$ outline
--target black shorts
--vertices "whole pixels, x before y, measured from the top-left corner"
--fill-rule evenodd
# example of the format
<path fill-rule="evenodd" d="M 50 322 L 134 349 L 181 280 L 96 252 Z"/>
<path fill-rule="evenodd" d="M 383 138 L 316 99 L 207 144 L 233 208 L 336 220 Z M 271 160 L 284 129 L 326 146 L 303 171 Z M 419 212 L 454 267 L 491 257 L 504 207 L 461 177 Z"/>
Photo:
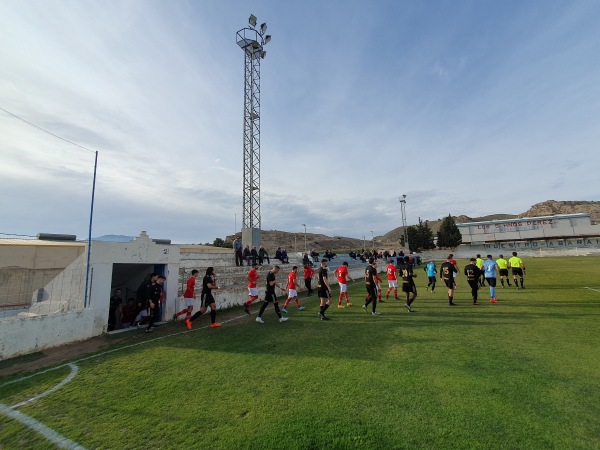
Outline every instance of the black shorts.
<path fill-rule="evenodd" d="M 490 287 L 496 287 L 496 278 L 485 278 L 485 279 Z"/>
<path fill-rule="evenodd" d="M 367 287 L 366 285 L 366 290 L 370 298 L 373 300 L 377 299 L 377 295 L 376 288 L 369 285 Z"/>
<path fill-rule="evenodd" d="M 215 300 L 211 292 L 210 292 L 206 294 L 201 294 L 201 307 L 207 307 L 210 305 L 215 303 Z"/>
<path fill-rule="evenodd" d="M 275 294 L 267 291 L 265 294 L 265 296 L 264 301 L 268 303 L 271 302 L 276 302 L 278 301 Z"/>
<path fill-rule="evenodd" d="M 478 290 L 479 288 L 479 284 L 477 280 L 468 280 L 468 284 L 469 284 L 472 290 Z"/>
<path fill-rule="evenodd" d="M 508 269 L 499 269 L 499 275 L 502 276 L 508 276 Z"/>
<path fill-rule="evenodd" d="M 521 277 L 523 276 L 523 272 L 521 268 L 512 268 L 512 273 L 513 275 L 517 275 Z"/>
<path fill-rule="evenodd" d="M 416 285 L 413 283 L 403 283 L 402 287 L 402 291 L 406 293 L 412 293 L 416 294 L 417 292 Z"/>
<path fill-rule="evenodd" d="M 326 288 L 319 288 L 318 293 L 318 297 L 321 298 L 331 298 L 331 296 L 329 292 Z"/>
<path fill-rule="evenodd" d="M 447 288 L 448 287 L 450 289 L 454 289 L 454 279 L 443 279 L 444 282 Z"/>

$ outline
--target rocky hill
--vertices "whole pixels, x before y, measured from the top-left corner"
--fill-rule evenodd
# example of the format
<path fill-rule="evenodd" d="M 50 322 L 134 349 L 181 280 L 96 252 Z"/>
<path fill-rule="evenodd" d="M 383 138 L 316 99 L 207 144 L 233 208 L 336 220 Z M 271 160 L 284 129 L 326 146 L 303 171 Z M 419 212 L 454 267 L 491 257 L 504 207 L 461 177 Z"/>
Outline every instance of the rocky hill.
<path fill-rule="evenodd" d="M 363 249 L 363 241 L 359 239 L 334 236 L 335 237 L 327 236 L 322 234 L 306 233 L 306 247 L 309 252 L 313 249 L 322 254 L 325 250 L 329 249 L 334 252 L 345 253 L 351 250 Z M 277 247 L 285 248 L 288 252 L 303 252 L 305 247 L 304 236 L 303 232 L 294 233 L 274 230 L 262 230 L 261 235 L 261 243 L 269 253 L 273 256 Z M 226 241 L 232 241 L 233 236 L 227 236 Z M 365 242 L 368 249 L 370 247 L 370 240 Z"/>
<path fill-rule="evenodd" d="M 591 214 L 591 218 L 593 222 L 600 222 L 600 201 L 562 201 L 548 200 L 534 205 L 527 211 L 519 215 L 518 217 L 529 217 L 544 216 L 562 214 L 587 213 Z"/>

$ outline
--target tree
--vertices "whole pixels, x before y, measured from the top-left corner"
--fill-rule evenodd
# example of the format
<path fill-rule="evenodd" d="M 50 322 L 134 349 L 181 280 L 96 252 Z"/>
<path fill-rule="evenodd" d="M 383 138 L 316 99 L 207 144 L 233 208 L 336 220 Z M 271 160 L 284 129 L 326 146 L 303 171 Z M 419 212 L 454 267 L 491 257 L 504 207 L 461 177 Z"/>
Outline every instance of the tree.
<path fill-rule="evenodd" d="M 232 242 L 224 241 L 224 240 L 220 238 L 216 238 L 213 243 L 212 245 L 216 247 L 229 248 L 233 248 L 233 246 Z"/>
<path fill-rule="evenodd" d="M 424 225 L 421 220 L 418 225 L 407 227 L 408 242 L 410 251 L 421 252 L 419 251 L 435 248 L 433 232 L 426 221 Z M 403 246 L 404 237 L 402 235 L 401 242 Z"/>
<path fill-rule="evenodd" d="M 450 215 L 444 218 L 437 234 L 437 243 L 438 247 L 447 247 L 452 248 L 456 247 L 462 243 L 462 236 L 457 226 L 453 217 Z"/>

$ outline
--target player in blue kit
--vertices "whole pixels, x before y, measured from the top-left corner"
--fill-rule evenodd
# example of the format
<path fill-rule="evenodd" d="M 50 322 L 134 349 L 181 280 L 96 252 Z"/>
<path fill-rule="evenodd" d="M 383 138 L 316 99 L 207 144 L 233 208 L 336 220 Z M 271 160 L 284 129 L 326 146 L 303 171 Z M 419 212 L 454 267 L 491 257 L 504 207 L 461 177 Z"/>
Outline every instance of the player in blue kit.
<path fill-rule="evenodd" d="M 484 276 L 490 288 L 490 303 L 497 303 L 496 294 L 495 292 L 496 288 L 496 270 L 500 268 L 497 263 L 493 260 L 492 255 L 487 255 L 487 259 L 483 263 L 483 268 Z"/>
<path fill-rule="evenodd" d="M 431 293 L 434 293 L 435 288 L 436 284 L 436 279 L 437 269 L 434 261 L 433 260 L 429 262 L 428 262 L 424 270 L 427 273 L 428 279 L 427 289 L 430 285 L 431 287 Z"/>

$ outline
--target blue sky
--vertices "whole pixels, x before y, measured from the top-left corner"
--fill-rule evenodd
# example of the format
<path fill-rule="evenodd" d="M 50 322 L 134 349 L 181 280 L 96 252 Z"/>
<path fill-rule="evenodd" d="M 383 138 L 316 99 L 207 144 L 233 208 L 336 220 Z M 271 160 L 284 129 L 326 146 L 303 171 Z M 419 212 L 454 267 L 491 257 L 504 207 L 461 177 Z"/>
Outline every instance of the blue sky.
<path fill-rule="evenodd" d="M 593 1 L 352 1 L 254 2 L 255 6 L 239 1 L 167 1 L 3 0 L 0 5 L 0 107 L 99 153 L 98 173 L 93 233 L 136 235 L 144 229 L 153 237 L 188 243 L 206 242 L 230 234 L 241 225 L 242 181 L 243 53 L 235 43 L 235 32 L 246 25 L 250 12 L 267 23 L 272 39 L 261 67 L 261 228 L 303 232 L 305 222 L 309 232 L 358 237 L 384 233 L 401 224 L 399 196 L 407 193 L 408 223 L 455 214 L 521 213 L 537 202 L 547 200 L 600 200 L 598 174 L 600 131 L 600 3 Z M 0 111 L 0 209 L 0 233 L 32 234 L 55 231 L 86 237 L 94 155 L 40 132 Z"/>

